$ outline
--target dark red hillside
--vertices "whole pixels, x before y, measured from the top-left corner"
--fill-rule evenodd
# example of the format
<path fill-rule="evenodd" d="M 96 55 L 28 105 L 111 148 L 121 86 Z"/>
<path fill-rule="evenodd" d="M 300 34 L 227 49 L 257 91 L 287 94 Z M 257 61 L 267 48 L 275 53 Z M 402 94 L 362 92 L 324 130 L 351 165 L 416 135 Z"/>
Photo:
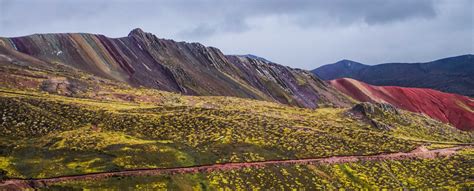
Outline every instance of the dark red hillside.
<path fill-rule="evenodd" d="M 474 100 L 468 97 L 455 94 L 446 93 L 430 89 L 418 88 L 409 88 L 393 86 L 373 86 L 353 79 L 345 78 L 333 80 L 329 82 L 337 89 L 357 100 L 365 102 L 376 102 L 389 103 L 397 107 L 414 112 L 422 113 L 439 120 L 443 122 L 449 123 L 461 130 L 474 130 Z"/>

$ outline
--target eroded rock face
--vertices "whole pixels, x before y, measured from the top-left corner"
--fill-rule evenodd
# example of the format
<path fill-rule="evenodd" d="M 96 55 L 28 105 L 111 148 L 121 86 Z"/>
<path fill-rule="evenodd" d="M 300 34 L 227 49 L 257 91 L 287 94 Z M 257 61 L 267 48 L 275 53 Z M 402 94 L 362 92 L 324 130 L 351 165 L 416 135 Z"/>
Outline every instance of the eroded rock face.
<path fill-rule="evenodd" d="M 218 48 L 206 47 L 198 43 L 177 42 L 172 40 L 160 39 L 150 33 L 146 33 L 139 29 L 134 29 L 127 37 L 117 38 L 109 38 L 101 35 L 78 33 L 48 34 L 42 34 L 13 38 L 0 38 L 0 46 L 26 54 L 47 62 L 62 63 L 103 78 L 111 79 L 127 83 L 133 86 L 142 86 L 191 95 L 207 95 L 230 96 L 280 102 L 291 105 L 312 108 L 322 105 L 341 106 L 349 106 L 350 102 L 347 98 L 310 73 L 305 71 L 286 67 L 253 57 L 226 56 Z M 57 83 L 53 80 L 49 84 L 45 84 L 47 90 L 51 91 L 56 88 L 67 90 L 69 85 L 65 83 Z M 55 82 L 57 87 L 52 87 Z"/>
<path fill-rule="evenodd" d="M 384 116 L 385 113 L 396 114 L 394 115 L 399 115 L 400 113 L 398 109 L 392 105 L 385 103 L 372 103 L 365 102 L 357 104 L 351 109 L 354 111 L 360 112 L 366 115 L 373 115 L 380 116 Z"/>
<path fill-rule="evenodd" d="M 237 72 L 229 72 L 229 75 L 232 75 L 255 88 L 274 99 L 282 103 L 312 108 L 318 107 L 318 105 L 331 104 L 335 106 L 347 105 L 346 99 L 342 96 L 334 89 L 316 77 L 308 71 L 298 69 L 294 69 L 273 63 L 263 59 L 253 56 L 239 56 L 227 55 L 227 59 L 237 67 Z"/>
<path fill-rule="evenodd" d="M 57 77 L 55 78 L 50 78 L 46 80 L 44 80 L 40 86 L 41 90 L 51 93 L 62 95 L 71 96 L 73 96 L 80 93 L 85 91 L 86 85 L 78 81 L 67 79 L 69 78 L 61 77 Z"/>
<path fill-rule="evenodd" d="M 380 118 L 385 118 L 388 116 L 392 116 L 401 117 L 400 114 L 399 110 L 395 107 L 389 104 L 383 103 L 374 103 L 364 102 L 362 103 L 357 104 L 349 111 L 352 113 L 356 114 L 360 118 L 367 121 L 374 127 L 380 129 L 389 130 L 393 127 L 383 122 Z"/>

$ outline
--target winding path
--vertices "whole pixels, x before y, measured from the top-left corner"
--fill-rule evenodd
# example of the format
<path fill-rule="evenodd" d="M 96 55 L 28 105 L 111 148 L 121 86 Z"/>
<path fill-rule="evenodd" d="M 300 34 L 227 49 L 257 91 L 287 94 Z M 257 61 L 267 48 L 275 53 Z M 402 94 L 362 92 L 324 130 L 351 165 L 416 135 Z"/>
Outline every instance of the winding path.
<path fill-rule="evenodd" d="M 228 163 L 206 165 L 186 167 L 166 168 L 140 169 L 118 171 L 116 172 L 104 172 L 76 175 L 47 178 L 33 179 L 10 179 L 6 180 L 0 184 L 0 189 L 5 188 L 32 188 L 43 187 L 55 183 L 76 180 L 92 180 L 103 179 L 115 176 L 145 176 L 165 174 L 194 173 L 236 169 L 250 167 L 260 167 L 274 165 L 303 164 L 313 164 L 317 163 L 322 164 L 332 164 L 352 162 L 363 161 L 397 160 L 421 158 L 426 159 L 436 158 L 437 157 L 450 156 L 456 153 L 461 149 L 471 147 L 469 146 L 460 146 L 448 148 L 432 150 L 429 150 L 422 146 L 410 152 L 406 153 L 401 152 L 385 154 L 352 156 L 337 156 L 322 158 L 299 159 L 281 160 L 274 160 L 254 162 Z"/>

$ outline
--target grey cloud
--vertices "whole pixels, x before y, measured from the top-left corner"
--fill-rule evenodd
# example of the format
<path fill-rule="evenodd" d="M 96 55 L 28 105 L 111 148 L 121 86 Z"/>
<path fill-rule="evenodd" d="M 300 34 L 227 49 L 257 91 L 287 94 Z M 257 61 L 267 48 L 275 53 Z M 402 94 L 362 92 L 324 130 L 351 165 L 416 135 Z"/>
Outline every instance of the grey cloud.
<path fill-rule="evenodd" d="M 213 35 L 216 33 L 237 33 L 246 31 L 250 29 L 250 27 L 242 20 L 241 19 L 229 18 L 217 23 L 202 23 L 195 27 L 190 29 L 186 29 L 177 33 L 178 36 L 184 37 L 195 38 L 199 38 L 208 37 Z"/>
<path fill-rule="evenodd" d="M 43 1 L 29 0 L 0 0 L 2 15 L 2 26 L 7 28 L 28 25 L 34 26 L 48 24 L 48 22 L 65 22 L 79 20 L 92 20 L 99 15 L 108 22 L 117 22 L 127 21 L 131 23 L 135 20 L 139 23 L 142 19 L 151 20 L 158 17 L 169 22 L 182 22 L 184 26 L 177 31 L 178 36 L 189 37 L 204 37 L 213 35 L 217 33 L 235 33 L 244 32 L 251 29 L 246 22 L 252 19 L 269 16 L 287 16 L 295 24 L 301 27 L 323 27 L 326 23 L 345 25 L 357 22 L 365 22 L 371 25 L 382 24 L 402 20 L 421 17 L 428 18 L 435 17 L 434 2 L 430 0 L 333 0 L 329 1 L 323 0 L 237 0 L 233 1 L 213 0 L 140 0 L 136 1 L 118 0 L 87 0 L 83 1 L 61 0 L 47 0 Z M 9 22 L 12 20 L 17 20 L 22 22 Z"/>
<path fill-rule="evenodd" d="M 226 20 L 215 23 L 212 26 L 215 30 L 207 35 L 211 35 L 217 32 L 241 32 L 246 30 L 223 30 L 219 29 L 229 27 L 228 23 L 238 23 L 242 26 L 247 26 L 245 21 L 255 18 L 267 16 L 287 16 L 297 25 L 301 27 L 323 27 L 327 24 L 333 24 L 345 25 L 357 22 L 363 22 L 372 25 L 383 24 L 417 18 L 432 18 L 436 16 L 434 6 L 434 2 L 430 0 L 419 0 L 415 1 L 409 0 L 387 0 L 383 1 L 377 0 L 334 0 L 330 1 L 314 0 L 293 0 L 253 1 L 247 0 L 223 3 L 217 0 L 200 1 L 199 7 L 200 13 L 213 15 L 209 22 L 213 22 L 222 18 L 226 18 Z M 201 36 L 205 33 L 201 33 L 203 26 L 199 25 L 185 30 L 188 36 L 192 36 L 192 31 L 196 30 L 197 36 Z M 189 3 L 183 6 L 195 7 L 195 3 Z M 198 18 L 203 16 L 195 13 L 191 15 Z M 175 6 L 182 6 L 179 0 Z M 218 10 L 226 10 L 224 12 Z"/>
<path fill-rule="evenodd" d="M 372 24 L 383 23 L 393 21 L 397 21 L 402 20 L 419 17 L 424 18 L 430 18 L 436 16 L 436 14 L 433 3 L 428 1 L 405 1 L 390 1 L 383 3 L 374 3 L 373 7 L 369 13 L 364 18 L 367 23 Z"/>
<path fill-rule="evenodd" d="M 43 1 L 29 0 L 31 1 L 23 0 L 0 0 L 0 6 L 2 21 L 5 21 L 0 24 L 0 33 L 6 30 L 10 30 L 19 29 L 23 30 L 26 28 L 40 28 L 43 26 L 53 25 L 56 23 L 64 24 L 68 25 L 73 24 L 78 20 L 88 20 L 92 19 L 102 11 L 108 5 L 104 2 L 84 3 L 77 1 L 48 1 L 50 0 Z M 49 31 L 52 32 L 60 32 L 58 31 Z M 67 32 L 66 30 L 61 32 Z"/>
<path fill-rule="evenodd" d="M 216 33 L 217 31 L 215 26 L 212 26 L 208 24 L 201 24 L 196 27 L 191 29 L 187 29 L 179 32 L 178 35 L 178 36 L 187 37 L 205 37 L 210 36 Z"/>
<path fill-rule="evenodd" d="M 104 34 L 113 37 L 126 36 L 131 29 L 139 27 L 160 37 L 189 41 L 198 41 L 206 45 L 218 47 L 226 54 L 245 54 L 249 53 L 261 56 L 282 64 L 309 69 L 344 58 L 353 59 L 366 63 L 375 63 L 397 61 L 424 61 L 458 54 L 473 53 L 474 18 L 472 9 L 474 1 L 470 0 L 132 0 L 0 0 L 0 36 L 18 36 L 36 33 L 61 32 L 84 32 Z"/>

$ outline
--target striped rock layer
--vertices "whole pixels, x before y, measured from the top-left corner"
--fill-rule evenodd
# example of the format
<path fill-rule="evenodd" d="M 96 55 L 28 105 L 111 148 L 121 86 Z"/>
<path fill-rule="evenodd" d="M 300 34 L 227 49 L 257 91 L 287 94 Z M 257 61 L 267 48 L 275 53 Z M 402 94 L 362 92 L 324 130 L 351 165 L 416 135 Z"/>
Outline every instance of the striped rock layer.
<path fill-rule="evenodd" d="M 230 96 L 278 102 L 295 106 L 313 108 L 323 105 L 328 105 L 340 107 L 349 106 L 350 101 L 336 90 L 307 71 L 286 67 L 260 59 L 244 56 L 226 56 L 218 48 L 206 47 L 198 43 L 177 42 L 172 40 L 160 39 L 150 33 L 146 33 L 139 29 L 134 29 L 127 37 L 117 38 L 111 38 L 101 35 L 78 33 L 42 34 L 11 38 L 0 38 L 0 45 L 8 49 L 26 54 L 45 62 L 65 64 L 100 77 L 124 82 L 133 86 L 141 86 L 191 95 L 205 95 Z M 8 54 L 5 52 L 0 50 L 0 54 Z"/>

